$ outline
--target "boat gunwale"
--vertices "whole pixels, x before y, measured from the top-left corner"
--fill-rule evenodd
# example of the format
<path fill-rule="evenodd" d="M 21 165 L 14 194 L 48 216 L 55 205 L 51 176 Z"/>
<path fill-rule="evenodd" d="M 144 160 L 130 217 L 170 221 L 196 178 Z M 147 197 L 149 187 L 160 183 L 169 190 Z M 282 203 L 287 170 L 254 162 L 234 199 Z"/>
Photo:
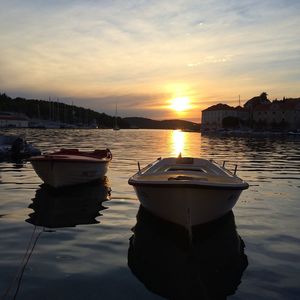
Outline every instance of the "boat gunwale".
<path fill-rule="evenodd" d="M 78 159 L 72 158 L 67 158 L 46 156 L 42 156 L 40 157 L 33 157 L 28 159 L 29 162 L 41 162 L 50 163 L 48 162 L 55 163 L 106 163 L 111 161 L 111 158 L 106 158 L 108 157 L 102 158 L 97 158 L 87 157 L 87 159 L 82 159 L 82 157 Z"/>
<path fill-rule="evenodd" d="M 192 159 L 200 161 L 204 161 L 206 164 L 210 164 L 219 169 L 223 172 L 229 177 L 234 177 L 239 179 L 242 180 L 242 179 L 238 177 L 235 173 L 228 169 L 223 166 L 219 165 L 217 162 L 212 159 L 199 158 L 185 157 L 183 158 L 188 159 Z M 172 157 L 162 158 L 161 157 L 150 163 L 133 175 L 132 177 L 134 177 L 137 175 L 143 175 L 150 170 L 156 165 L 160 163 L 165 162 L 168 160 L 173 159 L 179 159 L 177 158 Z M 202 165 L 187 164 L 183 163 L 183 164 L 175 162 L 175 165 L 174 163 L 167 165 L 170 168 L 177 166 L 175 167 L 186 167 L 184 171 L 193 171 L 200 167 L 200 168 L 204 168 L 203 167 Z M 185 166 L 190 166 L 191 168 L 190 169 Z"/>
<path fill-rule="evenodd" d="M 57 151 L 51 153 L 47 153 L 33 157 L 33 156 L 26 159 L 30 162 L 55 162 L 88 163 L 104 163 L 112 161 L 112 154 L 110 149 L 101 150 L 97 149 L 93 151 L 81 151 L 77 149 L 63 148 Z"/>
<path fill-rule="evenodd" d="M 191 188 L 202 189 L 217 190 L 215 189 L 222 190 L 244 190 L 249 188 L 249 184 L 245 182 L 240 183 L 236 184 L 217 184 L 197 183 L 193 183 L 185 181 L 179 182 L 174 183 L 174 181 L 170 182 L 162 182 L 154 181 L 150 182 L 144 181 L 143 182 L 135 180 L 132 177 L 128 180 L 128 184 L 134 186 L 142 187 L 143 186 L 147 187 L 164 188 Z"/>
<path fill-rule="evenodd" d="M 224 172 L 224 175 L 218 176 L 216 177 L 224 177 L 232 179 L 238 181 L 218 182 L 209 182 L 201 180 L 201 178 L 195 178 L 179 180 L 159 180 L 151 179 L 145 180 L 141 179 L 145 176 L 153 176 L 146 173 L 162 161 L 169 158 L 165 158 L 163 159 L 159 159 L 149 164 L 129 178 L 128 184 L 134 186 L 139 186 L 171 188 L 193 188 L 202 189 L 235 190 L 244 190 L 249 188 L 249 184 L 233 173 L 229 170 L 221 166 L 212 160 L 200 159 L 207 161 Z M 172 164 L 168 167 L 176 166 L 180 166 L 182 164 Z M 164 175 L 169 172 L 164 172 L 166 173 L 160 175 Z M 189 171 L 187 167 L 186 171 Z M 193 172 L 193 169 L 189 170 Z M 175 175 L 171 173 L 170 175 Z M 158 176 L 158 174 L 154 174 Z"/>

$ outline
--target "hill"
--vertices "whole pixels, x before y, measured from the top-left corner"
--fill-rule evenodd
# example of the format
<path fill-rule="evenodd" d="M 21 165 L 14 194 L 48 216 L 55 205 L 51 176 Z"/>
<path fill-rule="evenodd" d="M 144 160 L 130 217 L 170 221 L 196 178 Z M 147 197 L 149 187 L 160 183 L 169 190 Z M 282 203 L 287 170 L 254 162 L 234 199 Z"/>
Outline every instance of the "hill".
<path fill-rule="evenodd" d="M 73 105 L 69 105 L 58 101 L 49 101 L 33 99 L 27 99 L 18 97 L 13 99 L 4 93 L 0 95 L 0 111 L 5 112 L 12 112 L 20 114 L 20 113 L 24 114 L 32 120 L 34 119 L 45 120 L 66 124 L 71 124 L 80 127 L 88 126 L 95 123 L 100 128 L 112 128 L 114 123 L 115 117 L 109 115 Z M 134 117 L 124 118 L 118 117 L 117 120 L 118 126 L 123 129 L 130 128 L 153 129 L 182 129 L 190 131 L 200 131 L 200 124 L 182 120 L 166 120 L 160 121 L 139 117 Z"/>
<path fill-rule="evenodd" d="M 27 99 L 18 97 L 13 99 L 5 94 L 0 94 L 0 111 L 8 112 L 23 113 L 31 119 L 35 119 L 46 120 L 68 124 L 72 124 L 81 127 L 87 126 L 94 123 L 100 128 L 112 128 L 114 123 L 115 118 L 104 113 L 100 113 L 92 110 L 56 101 L 50 101 L 31 99 Z M 129 128 L 130 125 L 123 119 L 119 117 L 117 119 L 118 125 L 122 128 Z"/>
<path fill-rule="evenodd" d="M 200 129 L 200 124 L 195 123 L 183 120 L 165 120 L 159 121 L 146 118 L 138 117 L 128 117 L 123 119 L 130 124 L 131 128 L 152 129 L 181 129 L 195 131 L 199 131 Z"/>

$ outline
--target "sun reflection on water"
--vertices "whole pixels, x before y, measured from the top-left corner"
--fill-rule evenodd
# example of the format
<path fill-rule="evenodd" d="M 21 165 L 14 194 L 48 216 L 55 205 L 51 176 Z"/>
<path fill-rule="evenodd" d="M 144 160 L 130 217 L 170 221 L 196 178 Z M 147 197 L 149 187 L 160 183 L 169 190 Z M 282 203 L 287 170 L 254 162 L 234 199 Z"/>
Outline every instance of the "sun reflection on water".
<path fill-rule="evenodd" d="M 183 152 L 185 143 L 185 137 L 184 132 L 183 132 L 180 130 L 174 130 L 172 133 L 172 153 L 174 156 L 178 156 L 179 154 Z"/>

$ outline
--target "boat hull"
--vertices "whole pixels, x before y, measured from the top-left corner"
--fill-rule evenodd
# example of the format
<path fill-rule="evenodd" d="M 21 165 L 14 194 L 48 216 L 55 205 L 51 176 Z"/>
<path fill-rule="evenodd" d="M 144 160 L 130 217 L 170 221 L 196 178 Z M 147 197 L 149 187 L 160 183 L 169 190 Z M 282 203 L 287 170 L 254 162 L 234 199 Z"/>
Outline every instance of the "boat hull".
<path fill-rule="evenodd" d="M 160 217 L 166 220 L 183 226 L 189 228 L 192 226 L 205 223 L 216 219 L 224 215 L 232 209 L 236 203 L 243 189 L 227 189 L 218 188 L 210 189 L 206 187 L 197 186 L 193 187 L 156 185 L 158 186 L 136 185 L 134 188 L 138 198 L 142 205 L 151 212 Z"/>
<path fill-rule="evenodd" d="M 31 162 L 34 169 L 40 178 L 47 184 L 55 188 L 80 184 L 86 183 L 98 180 L 103 180 L 106 173 L 108 169 L 109 161 L 101 161 L 92 163 L 82 162 L 54 161 L 32 160 Z"/>

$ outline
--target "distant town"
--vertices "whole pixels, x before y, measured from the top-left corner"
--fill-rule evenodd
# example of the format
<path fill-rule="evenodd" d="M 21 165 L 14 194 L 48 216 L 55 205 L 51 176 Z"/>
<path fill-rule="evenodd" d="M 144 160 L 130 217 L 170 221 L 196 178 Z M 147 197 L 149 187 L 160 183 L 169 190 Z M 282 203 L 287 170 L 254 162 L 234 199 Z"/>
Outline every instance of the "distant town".
<path fill-rule="evenodd" d="M 243 106 L 232 107 L 226 104 L 219 103 L 208 108 L 202 111 L 202 119 L 201 130 L 204 132 L 220 132 L 228 130 L 242 131 L 246 132 L 251 131 L 261 132 L 265 131 L 274 132 L 300 132 L 300 98 L 284 98 L 281 100 L 276 100 L 270 101 L 266 92 L 263 93 L 248 100 Z"/>
<path fill-rule="evenodd" d="M 87 129 L 98 128 L 106 129 L 111 128 L 117 123 L 119 128 L 125 129 L 129 128 L 164 129 L 180 129 L 188 131 L 201 131 L 204 133 L 237 132 L 290 132 L 300 133 L 300 98 L 284 98 L 281 100 L 276 99 L 272 101 L 268 99 L 268 93 L 264 92 L 250 99 L 242 106 L 233 107 L 226 104 L 221 103 L 208 107 L 202 111 L 202 123 L 200 124 L 182 120 L 168 120 L 158 121 L 139 117 L 123 118 L 93 111 L 93 110 L 66 104 L 58 101 L 52 101 L 18 98 L 13 99 L 5 94 L 0 94 L 0 127 L 5 128 L 83 128 Z"/>

